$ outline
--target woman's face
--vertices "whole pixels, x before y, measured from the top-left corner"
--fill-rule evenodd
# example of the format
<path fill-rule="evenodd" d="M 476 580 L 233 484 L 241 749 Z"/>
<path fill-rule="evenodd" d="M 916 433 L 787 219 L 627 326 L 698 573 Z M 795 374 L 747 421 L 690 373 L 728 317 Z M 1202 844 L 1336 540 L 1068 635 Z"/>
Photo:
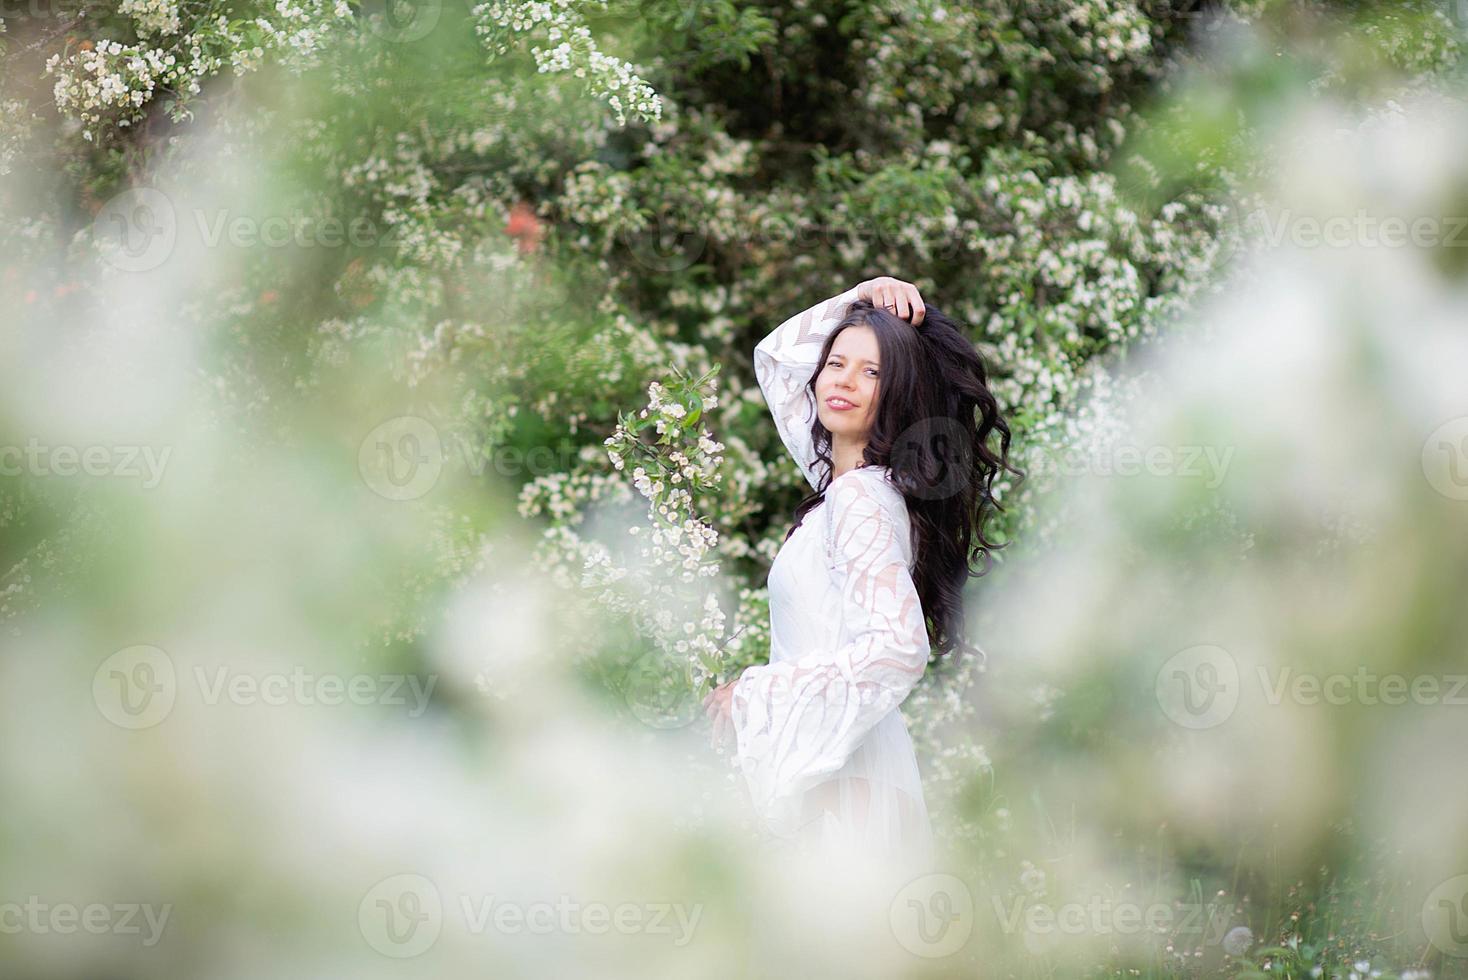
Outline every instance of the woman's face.
<path fill-rule="evenodd" d="M 868 326 L 852 326 L 843 330 L 834 341 L 827 360 L 817 376 L 815 386 L 819 419 L 833 435 L 864 442 L 875 415 L 879 372 L 879 347 L 874 331 Z"/>

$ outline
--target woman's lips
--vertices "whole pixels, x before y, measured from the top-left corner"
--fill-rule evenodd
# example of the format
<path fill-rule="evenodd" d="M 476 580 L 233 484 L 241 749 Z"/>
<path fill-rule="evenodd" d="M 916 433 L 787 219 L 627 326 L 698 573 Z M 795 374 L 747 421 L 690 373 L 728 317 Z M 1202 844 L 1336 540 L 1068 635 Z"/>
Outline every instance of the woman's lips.
<path fill-rule="evenodd" d="M 844 411 L 851 410 L 857 407 L 857 406 L 838 396 L 834 396 L 827 399 L 826 403 L 829 408 L 838 411 Z"/>

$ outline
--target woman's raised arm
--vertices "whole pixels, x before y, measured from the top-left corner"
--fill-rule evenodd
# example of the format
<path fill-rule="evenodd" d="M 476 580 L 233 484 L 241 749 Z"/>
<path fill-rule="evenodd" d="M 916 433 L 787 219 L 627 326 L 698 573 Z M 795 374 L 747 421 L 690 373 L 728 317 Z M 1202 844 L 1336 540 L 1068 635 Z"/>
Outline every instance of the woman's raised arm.
<path fill-rule="evenodd" d="M 818 489 L 821 474 L 817 473 L 810 428 L 815 418 L 815 403 L 806 386 L 818 367 L 818 361 L 825 339 L 859 295 L 863 283 L 822 301 L 783 322 L 759 342 L 754 351 L 755 374 L 782 441 L 813 489 Z"/>
<path fill-rule="evenodd" d="M 914 324 L 921 323 L 926 309 L 915 285 L 891 277 L 883 276 L 862 282 L 787 319 L 756 345 L 754 356 L 755 375 L 784 444 L 813 489 L 820 487 L 810 432 L 817 408 L 806 386 L 818 367 L 819 355 L 828 334 L 844 316 L 851 303 L 862 298 Z"/>

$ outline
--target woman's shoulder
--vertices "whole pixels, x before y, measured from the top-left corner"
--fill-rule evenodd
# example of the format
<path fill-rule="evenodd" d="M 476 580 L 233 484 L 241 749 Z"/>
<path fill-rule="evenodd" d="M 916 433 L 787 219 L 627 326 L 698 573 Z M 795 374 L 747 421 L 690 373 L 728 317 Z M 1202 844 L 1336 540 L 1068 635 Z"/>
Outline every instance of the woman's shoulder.
<path fill-rule="evenodd" d="M 893 481 L 890 468 L 883 466 L 863 466 L 847 471 L 831 481 L 826 495 L 831 504 L 826 526 L 828 556 L 848 554 L 853 547 L 866 551 L 875 551 L 896 540 L 909 564 L 913 555 L 912 526 L 905 497 Z"/>
<path fill-rule="evenodd" d="M 844 481 L 848 483 L 858 481 L 866 486 L 879 486 L 897 490 L 893 480 L 891 468 L 885 465 L 875 465 L 869 464 L 851 468 L 833 479 L 831 483 L 832 489 Z"/>
<path fill-rule="evenodd" d="M 907 517 L 906 499 L 893 480 L 890 467 L 883 465 L 867 465 L 853 468 L 834 478 L 828 487 L 827 496 L 833 498 L 833 504 L 837 508 L 854 504 L 864 500 L 874 500 L 882 509 L 890 512 L 895 516 Z"/>

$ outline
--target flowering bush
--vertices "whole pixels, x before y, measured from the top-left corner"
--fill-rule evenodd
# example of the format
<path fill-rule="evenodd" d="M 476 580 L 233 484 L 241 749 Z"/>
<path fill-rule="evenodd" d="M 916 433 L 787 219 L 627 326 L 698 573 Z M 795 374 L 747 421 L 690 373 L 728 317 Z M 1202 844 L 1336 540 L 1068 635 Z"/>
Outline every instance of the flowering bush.
<path fill-rule="evenodd" d="M 170 95 L 168 110 L 174 120 L 189 117 L 188 104 L 202 92 L 202 85 L 225 69 L 238 76 L 260 68 L 267 58 L 278 58 L 296 73 L 316 64 L 324 47 L 348 44 L 363 33 L 391 43 L 411 41 L 426 28 L 417 21 L 437 20 L 440 4 L 424 4 L 405 25 L 387 14 L 365 13 L 347 0 L 289 0 L 248 4 L 233 17 L 217 12 L 217 5 L 196 0 L 122 0 L 112 26 L 138 39 L 131 43 L 113 38 L 84 39 L 47 58 L 45 68 L 56 80 L 53 93 L 57 109 L 82 121 L 82 138 L 96 139 L 100 127 L 124 129 L 140 120 L 147 104 L 164 91 Z M 474 5 L 475 30 L 484 43 L 490 60 L 508 53 L 525 37 L 537 40 L 529 46 L 540 72 L 567 72 L 584 79 L 588 90 L 609 103 L 623 125 L 629 111 L 653 120 L 660 115 L 660 99 L 628 63 L 603 53 L 585 24 L 581 5 L 555 0 L 549 3 L 495 2 Z"/>
<path fill-rule="evenodd" d="M 83 139 L 95 140 L 101 127 L 124 129 L 140 120 L 148 103 L 165 91 L 172 97 L 167 108 L 174 119 L 188 118 L 188 102 L 201 93 L 203 83 L 226 67 L 236 75 L 257 69 L 266 57 L 280 55 L 297 68 L 309 65 L 321 46 L 353 16 L 347 0 L 309 0 L 256 5 L 255 16 L 231 18 L 223 14 L 209 15 L 210 5 L 174 0 L 125 0 L 116 10 L 139 40 L 131 44 L 107 38 L 83 40 L 47 58 L 46 73 L 56 76 L 53 92 L 56 109 L 81 121 Z M 183 18 L 188 18 L 189 30 L 182 30 Z"/>
<path fill-rule="evenodd" d="M 567 571 L 580 566 L 582 573 L 574 582 L 619 616 L 628 616 L 661 657 L 676 667 L 685 690 L 704 690 L 726 670 L 718 655 L 724 644 L 725 615 L 713 586 L 704 580 L 719 573 L 719 564 L 709 556 L 720 535 L 699 514 L 722 480 L 720 453 L 725 447 L 699 425 L 704 412 L 717 406 L 717 396 L 709 390 L 718 368 L 696 379 L 679 376 L 649 385 L 647 406 L 635 415 L 619 415 L 617 427 L 604 443 L 613 466 L 648 501 L 647 521 L 624 528 L 633 541 L 632 549 L 616 552 L 607 542 L 583 539 L 576 529 L 586 515 L 564 506 L 563 483 L 555 477 L 541 477 L 525 485 L 520 495 L 520 514 L 528 518 L 546 514 L 551 518 L 543 543 L 556 553 L 541 556 L 544 566 L 563 587 L 574 584 Z M 608 497 L 626 500 L 624 483 Z M 650 428 L 656 437 L 650 444 L 643 437 Z"/>

